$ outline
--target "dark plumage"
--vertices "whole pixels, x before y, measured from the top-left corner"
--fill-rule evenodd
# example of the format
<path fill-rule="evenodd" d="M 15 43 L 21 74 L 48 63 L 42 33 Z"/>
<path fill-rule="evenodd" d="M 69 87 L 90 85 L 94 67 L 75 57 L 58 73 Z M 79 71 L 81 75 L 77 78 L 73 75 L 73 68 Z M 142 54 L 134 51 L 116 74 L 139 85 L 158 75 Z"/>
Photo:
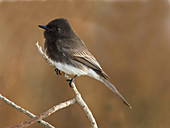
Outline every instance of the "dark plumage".
<path fill-rule="evenodd" d="M 83 41 L 79 38 L 71 27 L 67 20 L 63 18 L 59 18 L 61 19 L 56 19 L 50 22 L 46 25 L 40 25 L 38 26 L 46 30 L 44 31 L 45 43 L 45 50 L 47 55 L 53 60 L 54 64 L 58 69 L 67 74 L 76 75 L 80 76 L 81 75 L 87 75 L 92 77 L 102 82 L 115 93 L 122 99 L 125 104 L 131 108 L 129 104 L 125 99 L 118 91 L 107 79 L 107 74 L 103 71 L 101 67 L 97 61 L 94 57 L 88 50 Z"/>

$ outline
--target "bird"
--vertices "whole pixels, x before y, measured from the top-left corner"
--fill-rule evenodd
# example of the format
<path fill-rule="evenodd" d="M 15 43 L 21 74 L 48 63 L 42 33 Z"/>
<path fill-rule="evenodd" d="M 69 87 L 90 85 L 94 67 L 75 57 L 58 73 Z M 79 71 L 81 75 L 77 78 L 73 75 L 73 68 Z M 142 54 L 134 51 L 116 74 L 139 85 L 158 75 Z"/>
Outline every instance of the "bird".
<path fill-rule="evenodd" d="M 132 107 L 122 95 L 116 88 L 108 79 L 108 76 L 103 70 L 98 62 L 95 58 L 89 51 L 86 45 L 85 44 L 75 32 L 70 24 L 67 19 L 63 18 L 58 18 L 51 21 L 46 25 L 39 25 L 37 26 L 43 29 L 44 29 L 44 35 L 45 41 L 44 46 L 45 52 L 47 55 L 52 61 L 53 65 L 55 65 L 56 69 L 55 70 L 57 74 L 61 74 L 61 72 L 62 72 L 69 75 L 74 75 L 73 79 L 68 80 L 71 87 L 71 83 L 75 78 L 76 76 L 80 76 L 85 75 L 89 76 L 103 83 L 113 92 L 119 97 L 122 99 L 123 103 L 129 107 L 131 109 Z"/>

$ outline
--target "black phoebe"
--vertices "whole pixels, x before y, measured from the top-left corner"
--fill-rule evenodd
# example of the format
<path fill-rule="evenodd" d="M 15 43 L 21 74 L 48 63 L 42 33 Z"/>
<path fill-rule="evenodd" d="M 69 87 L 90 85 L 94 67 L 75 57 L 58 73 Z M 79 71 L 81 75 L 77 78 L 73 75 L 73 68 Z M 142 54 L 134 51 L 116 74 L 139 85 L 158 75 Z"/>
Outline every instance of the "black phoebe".
<path fill-rule="evenodd" d="M 78 36 L 74 31 L 67 20 L 63 18 L 53 20 L 46 25 L 39 25 L 39 27 L 45 29 L 44 34 L 45 40 L 46 38 L 45 43 L 44 48 L 45 46 L 45 51 L 49 58 L 53 61 L 53 65 L 55 65 L 57 69 L 57 72 L 61 70 L 63 72 L 67 74 L 74 75 L 75 75 L 72 80 L 77 76 L 86 75 L 87 75 L 96 79 L 102 82 L 110 89 L 119 96 L 128 107 L 131 108 L 130 104 L 126 101 L 124 97 L 120 94 L 113 84 L 107 80 L 108 77 L 106 73 L 104 72 L 99 64 L 92 54 L 90 53 L 84 43 Z"/>

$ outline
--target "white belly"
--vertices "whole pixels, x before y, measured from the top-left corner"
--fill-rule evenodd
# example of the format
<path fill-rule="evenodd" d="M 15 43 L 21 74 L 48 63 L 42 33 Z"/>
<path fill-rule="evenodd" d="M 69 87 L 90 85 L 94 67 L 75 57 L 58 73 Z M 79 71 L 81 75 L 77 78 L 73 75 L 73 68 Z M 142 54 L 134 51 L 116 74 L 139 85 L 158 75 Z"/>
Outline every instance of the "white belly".
<path fill-rule="evenodd" d="M 84 69 L 79 69 L 73 66 L 66 64 L 65 64 L 58 62 L 54 62 L 53 60 L 52 64 L 57 68 L 63 72 L 67 74 L 74 75 L 78 75 L 79 76 L 83 75 L 87 75 L 96 79 L 99 80 L 99 75 L 91 69 L 87 67 L 84 66 Z"/>
<path fill-rule="evenodd" d="M 63 72 L 67 74 L 74 75 L 79 75 L 77 76 L 83 75 L 87 75 L 88 69 L 86 68 L 83 69 L 85 70 L 82 70 L 70 65 L 61 63 L 59 62 L 53 62 L 53 63 L 55 66 L 57 68 Z"/>

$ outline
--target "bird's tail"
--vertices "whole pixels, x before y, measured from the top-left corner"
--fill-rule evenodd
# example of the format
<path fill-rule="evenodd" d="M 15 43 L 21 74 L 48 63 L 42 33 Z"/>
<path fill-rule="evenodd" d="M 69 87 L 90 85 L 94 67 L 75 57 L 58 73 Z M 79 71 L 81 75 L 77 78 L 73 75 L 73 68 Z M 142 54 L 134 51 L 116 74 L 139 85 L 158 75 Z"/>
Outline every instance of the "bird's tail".
<path fill-rule="evenodd" d="M 112 91 L 118 96 L 122 99 L 123 103 L 129 107 L 131 110 L 132 107 L 131 106 L 126 100 L 119 92 L 116 88 L 110 81 L 105 78 L 101 76 L 100 78 L 100 82 L 101 81 Z"/>

